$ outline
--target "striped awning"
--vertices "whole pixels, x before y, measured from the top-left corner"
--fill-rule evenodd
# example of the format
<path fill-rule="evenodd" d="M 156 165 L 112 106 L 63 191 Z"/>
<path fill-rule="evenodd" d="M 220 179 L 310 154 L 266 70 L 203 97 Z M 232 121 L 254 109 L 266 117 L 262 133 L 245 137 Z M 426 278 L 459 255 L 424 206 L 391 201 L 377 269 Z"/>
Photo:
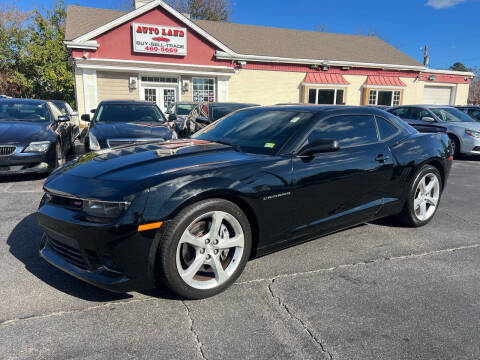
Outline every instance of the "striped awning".
<path fill-rule="evenodd" d="M 368 77 L 364 85 L 367 86 L 385 86 L 402 87 L 406 87 L 406 84 L 401 81 L 399 77 L 391 76 L 368 76 Z"/>
<path fill-rule="evenodd" d="M 345 80 L 345 79 L 341 74 L 321 73 L 317 72 L 307 73 L 305 79 L 304 77 L 303 83 L 308 84 L 326 84 L 345 85 L 349 85 L 349 82 Z"/>

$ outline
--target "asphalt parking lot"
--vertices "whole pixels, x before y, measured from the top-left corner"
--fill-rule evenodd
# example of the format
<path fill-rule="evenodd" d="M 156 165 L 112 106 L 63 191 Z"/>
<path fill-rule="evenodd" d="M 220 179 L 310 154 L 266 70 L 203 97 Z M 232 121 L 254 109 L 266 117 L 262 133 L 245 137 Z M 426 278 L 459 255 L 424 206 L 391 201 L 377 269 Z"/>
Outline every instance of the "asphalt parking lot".
<path fill-rule="evenodd" d="M 113 294 L 93 287 L 63 273 L 45 262 L 37 255 L 41 234 L 35 215 L 44 178 L 30 177 L 0 180 L 0 355 L 6 359 L 77 358 L 99 359 L 112 358 L 216 359 L 300 358 L 305 359 L 480 359 L 480 192 L 478 186 L 480 175 L 480 158 L 456 160 L 436 218 L 427 226 L 419 229 L 400 228 L 387 221 L 366 224 L 249 262 L 245 272 L 233 287 L 216 297 L 200 301 L 182 301 L 163 290 L 123 294 Z"/>

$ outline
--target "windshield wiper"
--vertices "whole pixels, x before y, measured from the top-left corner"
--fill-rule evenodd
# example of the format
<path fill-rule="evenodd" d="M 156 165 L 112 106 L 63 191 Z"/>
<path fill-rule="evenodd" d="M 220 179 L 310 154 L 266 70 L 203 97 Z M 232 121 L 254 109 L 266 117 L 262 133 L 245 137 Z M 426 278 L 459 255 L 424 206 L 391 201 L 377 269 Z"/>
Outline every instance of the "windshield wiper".
<path fill-rule="evenodd" d="M 241 147 L 239 145 L 233 144 L 223 140 L 219 139 L 214 139 L 216 140 L 210 140 L 212 141 L 221 144 L 229 146 L 230 146 L 236 150 L 234 151 L 241 152 Z"/>

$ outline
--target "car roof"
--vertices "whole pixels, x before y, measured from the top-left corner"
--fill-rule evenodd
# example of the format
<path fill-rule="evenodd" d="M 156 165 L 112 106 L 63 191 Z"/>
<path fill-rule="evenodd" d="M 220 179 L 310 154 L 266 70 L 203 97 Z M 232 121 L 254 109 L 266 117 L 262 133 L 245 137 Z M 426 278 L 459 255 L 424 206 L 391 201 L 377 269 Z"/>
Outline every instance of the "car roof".
<path fill-rule="evenodd" d="M 36 105 L 43 104 L 50 102 L 46 100 L 33 99 L 13 98 L 0 98 L 0 101 L 3 103 L 17 103 L 36 104 Z"/>
<path fill-rule="evenodd" d="M 392 110 L 398 108 L 409 108 L 413 107 L 424 108 L 441 108 L 450 107 L 454 108 L 454 106 L 450 105 L 438 105 L 420 104 L 411 104 L 409 105 L 402 105 L 393 107 L 390 109 L 388 110 Z"/>
<path fill-rule="evenodd" d="M 385 112 L 384 110 L 369 106 L 356 106 L 334 105 L 324 105 L 304 104 L 296 105 L 298 104 L 290 105 L 282 105 L 260 106 L 254 108 L 254 109 L 262 111 L 307 111 L 322 115 L 326 115 L 330 114 L 341 113 L 371 114 L 384 115 L 385 117 Z"/>
<path fill-rule="evenodd" d="M 155 103 L 147 101 L 139 100 L 103 100 L 105 101 L 101 101 L 99 105 L 102 104 L 102 105 L 109 104 L 114 104 L 118 105 L 122 104 L 137 105 L 143 105 L 147 104 L 156 105 Z"/>
<path fill-rule="evenodd" d="M 259 104 L 246 103 L 232 102 L 209 102 L 205 104 L 207 104 L 210 106 L 218 106 L 233 105 L 237 105 L 244 106 L 242 105 L 249 106 L 259 106 Z"/>

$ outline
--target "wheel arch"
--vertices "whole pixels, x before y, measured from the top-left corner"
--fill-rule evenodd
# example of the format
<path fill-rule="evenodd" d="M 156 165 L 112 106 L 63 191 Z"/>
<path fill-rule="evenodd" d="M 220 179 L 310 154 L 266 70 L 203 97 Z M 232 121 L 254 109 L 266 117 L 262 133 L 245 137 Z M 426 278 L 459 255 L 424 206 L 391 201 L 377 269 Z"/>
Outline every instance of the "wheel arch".
<path fill-rule="evenodd" d="M 176 207 L 176 209 L 171 213 L 170 218 L 173 218 L 184 209 L 189 206 L 200 201 L 212 199 L 221 199 L 232 202 L 240 208 L 246 215 L 251 227 L 252 234 L 252 250 L 249 258 L 254 258 L 256 255 L 259 238 L 259 229 L 258 218 L 253 208 L 241 195 L 234 191 L 230 190 L 215 190 L 213 191 L 207 191 L 199 194 L 185 201 Z"/>
<path fill-rule="evenodd" d="M 442 189 L 445 185 L 445 171 L 440 161 L 435 159 L 433 159 L 424 163 L 424 165 L 429 165 L 435 167 L 439 172 L 441 177 L 442 185 Z"/>

